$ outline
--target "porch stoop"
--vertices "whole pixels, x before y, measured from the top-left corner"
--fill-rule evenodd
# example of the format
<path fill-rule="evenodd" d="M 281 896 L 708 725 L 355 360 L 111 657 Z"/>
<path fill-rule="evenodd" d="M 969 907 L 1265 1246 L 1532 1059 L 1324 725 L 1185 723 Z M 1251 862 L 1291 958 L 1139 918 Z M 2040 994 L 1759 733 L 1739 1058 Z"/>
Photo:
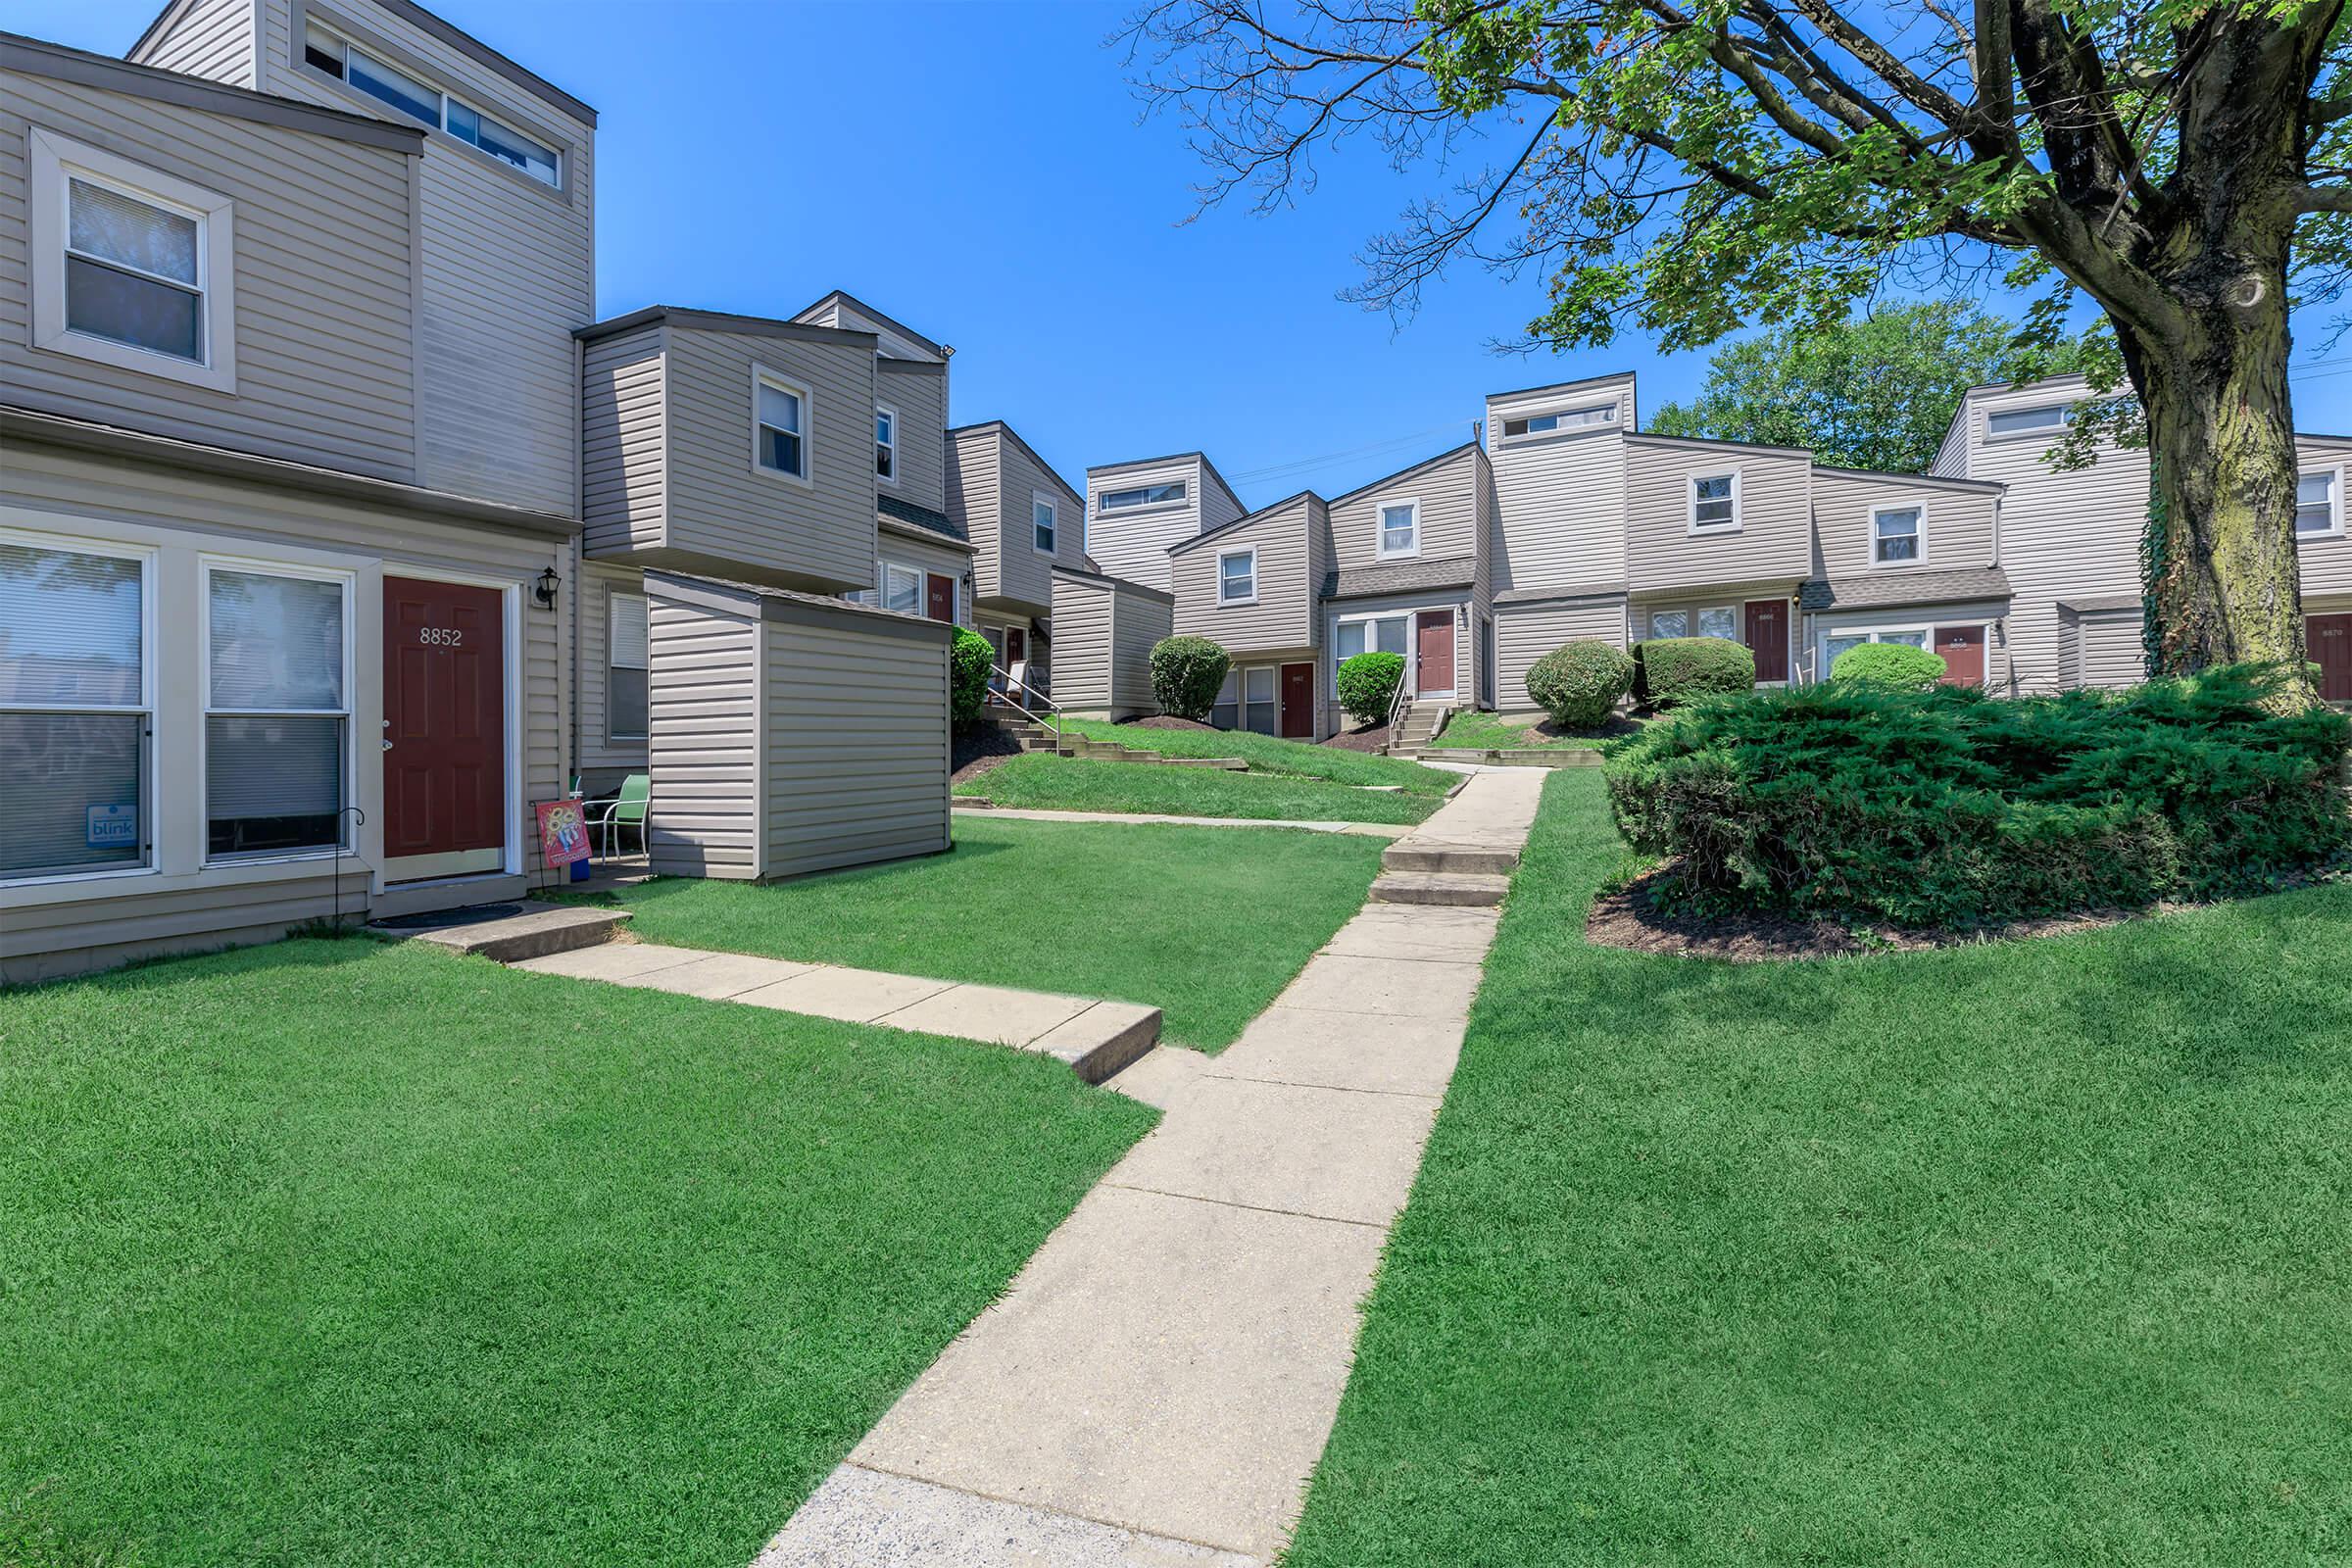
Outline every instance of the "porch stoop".
<path fill-rule="evenodd" d="M 380 923 L 366 928 L 370 935 L 391 940 L 417 940 L 462 955 L 478 955 L 506 964 L 597 946 L 611 941 L 631 917 L 630 911 L 525 902 L 512 914 L 463 921 L 464 911 L 453 911 L 453 923 L 415 929 Z"/>

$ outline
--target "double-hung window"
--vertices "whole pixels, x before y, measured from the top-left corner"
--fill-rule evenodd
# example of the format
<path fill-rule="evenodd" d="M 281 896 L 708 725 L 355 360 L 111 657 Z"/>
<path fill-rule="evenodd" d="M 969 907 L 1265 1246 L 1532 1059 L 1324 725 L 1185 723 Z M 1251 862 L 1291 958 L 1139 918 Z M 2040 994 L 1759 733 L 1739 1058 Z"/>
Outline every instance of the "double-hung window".
<path fill-rule="evenodd" d="M 1055 503 L 1042 493 L 1033 493 L 1033 548 L 1040 554 L 1051 556 L 1055 553 L 1057 514 Z"/>
<path fill-rule="evenodd" d="M 1106 512 L 1179 502 L 1186 498 L 1187 488 L 1183 480 L 1104 492 L 1098 501 L 1098 512 Z"/>
<path fill-rule="evenodd" d="M 607 699 L 607 739 L 614 741 L 643 741 L 650 733 L 649 650 L 647 599 L 642 595 L 615 592 L 610 596 Z"/>
<path fill-rule="evenodd" d="M 890 562 L 883 566 L 883 604 L 886 609 L 919 615 L 924 612 L 924 572 Z"/>
<path fill-rule="evenodd" d="M 1419 503 L 1416 498 L 1381 503 L 1379 507 L 1379 535 L 1376 555 L 1380 559 L 1417 556 L 1420 549 L 1419 522 Z"/>
<path fill-rule="evenodd" d="M 1218 555 L 1218 604 L 1223 605 L 1240 605 L 1255 603 L 1256 597 L 1255 550 L 1235 551 Z"/>
<path fill-rule="evenodd" d="M 232 204 L 227 197 L 36 127 L 28 135 L 34 346 L 221 391 L 234 392 Z"/>
<path fill-rule="evenodd" d="M 760 470 L 807 482 L 809 477 L 809 458 L 808 438 L 808 397 L 806 389 L 764 370 L 755 371 L 756 466 Z"/>
<path fill-rule="evenodd" d="M 1737 531 L 1740 527 L 1740 484 L 1738 470 L 1724 473 L 1690 476 L 1690 481 L 1689 530 L 1692 533 Z"/>
<path fill-rule="evenodd" d="M 896 483 L 896 411 L 886 406 L 877 406 L 875 420 L 875 472 L 881 479 Z"/>
<path fill-rule="evenodd" d="M 350 641 L 349 581 L 341 576 L 297 574 L 289 568 L 212 564 L 205 568 L 204 797 L 208 855 L 215 858 L 331 851 L 345 841 L 344 809 L 349 804 Z"/>
<path fill-rule="evenodd" d="M 547 186 L 562 186 L 562 154 L 514 127 L 336 35 L 314 25 L 307 30 L 302 57 L 311 68 L 343 81 L 351 87 L 435 128 Z"/>
<path fill-rule="evenodd" d="M 2301 474 L 2298 481 L 2294 532 L 2298 538 L 2334 536 L 2343 533 L 2339 469 L 2328 468 Z"/>
<path fill-rule="evenodd" d="M 1915 565 L 1925 559 L 1924 509 L 1916 506 L 1876 508 L 1871 514 L 1872 561 L 1873 565 Z"/>
<path fill-rule="evenodd" d="M 0 880 L 135 869 L 149 864 L 147 760 L 153 701 L 148 669 L 153 594 L 149 557 L 80 543 L 18 541 L 0 536 Z"/>

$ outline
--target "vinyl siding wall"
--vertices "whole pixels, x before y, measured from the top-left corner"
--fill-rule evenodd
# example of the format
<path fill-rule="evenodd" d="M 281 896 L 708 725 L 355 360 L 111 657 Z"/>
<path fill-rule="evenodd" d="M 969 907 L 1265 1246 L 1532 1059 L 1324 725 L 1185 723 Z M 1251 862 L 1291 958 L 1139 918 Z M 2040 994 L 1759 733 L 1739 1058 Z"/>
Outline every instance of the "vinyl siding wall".
<path fill-rule="evenodd" d="M 2324 467 L 2336 467 L 2339 510 L 2347 527 L 2335 537 L 2305 539 L 2298 543 L 2301 593 L 2308 600 L 2333 600 L 2352 594 L 2352 498 L 2345 497 L 2345 485 L 2352 482 L 2352 439 L 2326 437 L 2298 436 L 2298 455 L 2303 471 L 2314 471 Z"/>
<path fill-rule="evenodd" d="M 1118 585 L 1112 592 L 1113 634 L 1110 666 L 1110 686 L 1113 707 L 1123 713 L 1152 714 L 1158 711 L 1151 681 L 1150 653 L 1154 646 L 1173 634 L 1173 607 L 1166 601 Z"/>
<path fill-rule="evenodd" d="M 335 909 L 332 860 L 205 867 L 200 729 L 201 552 L 327 566 L 352 573 L 352 801 L 368 814 L 343 866 L 342 912 L 422 907 L 514 896 L 554 876 L 537 868 L 530 803 L 560 796 L 570 771 L 572 593 L 564 592 L 553 612 L 536 608 L 529 587 L 550 566 L 569 588 L 578 572 L 573 542 L 469 525 L 394 509 L 24 443 L 12 444 L 0 492 L 0 526 L 157 547 L 154 779 L 149 808 L 156 845 L 154 874 L 9 888 L 0 926 L 0 980 L 33 979 L 146 954 L 264 939 Z M 516 586 L 519 701 L 514 704 L 522 765 L 518 808 L 508 831 L 522 871 L 460 883 L 446 891 L 370 888 L 384 859 L 380 752 L 372 744 L 381 727 L 382 579 L 385 574 L 432 577 L 437 569 Z"/>
<path fill-rule="evenodd" d="M 1027 598 L 1015 589 L 1026 585 L 1018 580 L 1011 588 L 1005 584 L 1006 554 L 1004 548 L 1004 502 L 1005 479 L 1002 434 L 991 426 L 957 432 L 949 438 L 949 458 L 946 476 L 948 500 L 944 510 L 964 527 L 975 548 L 973 563 L 976 598 L 985 601 Z M 1034 602 L 1052 604 L 1050 581 L 1046 598 Z"/>
<path fill-rule="evenodd" d="M 972 596 L 963 580 L 971 559 L 966 553 L 944 544 L 934 545 L 897 532 L 877 532 L 874 563 L 869 584 L 879 590 L 882 585 L 881 565 L 885 562 L 947 577 L 955 584 L 956 612 L 958 623 L 970 625 L 973 612 Z M 927 584 L 924 611 L 927 614 Z"/>
<path fill-rule="evenodd" d="M 760 626 L 755 617 L 725 615 L 667 597 L 659 582 L 649 584 L 650 755 L 653 790 L 648 822 L 649 866 L 657 874 L 750 880 L 759 874 L 760 716 L 761 708 Z"/>
<path fill-rule="evenodd" d="M 1214 524 L 1203 520 L 1205 482 L 1198 459 L 1186 458 L 1172 462 L 1094 471 L 1089 474 L 1088 520 L 1082 548 L 1105 573 L 1163 591 L 1171 590 L 1169 548 Z M 1177 481 L 1187 484 L 1183 502 L 1102 514 L 1100 501 L 1104 492 Z M 1240 514 L 1228 511 L 1224 520 Z M 1216 510 L 1227 511 L 1221 501 Z"/>
<path fill-rule="evenodd" d="M 1328 533 L 1331 525 L 1320 499 L 1309 495 L 1180 551 L 1169 557 L 1175 602 L 1173 620 L 1176 634 L 1209 637 L 1238 658 L 1266 652 L 1310 649 L 1316 645 L 1315 605 L 1322 581 L 1311 565 L 1319 553 L 1313 542 L 1317 533 Z M 1218 602 L 1219 558 L 1243 551 L 1255 552 L 1256 602 L 1247 605 L 1223 605 Z"/>
<path fill-rule="evenodd" d="M 1017 441 L 1001 441 L 1004 509 L 1003 523 L 1004 551 L 999 596 L 1032 606 L 1039 613 L 1049 611 L 1053 601 L 1053 567 L 1081 567 L 1087 504 L 1058 476 L 1033 459 Z M 1041 492 L 1055 503 L 1055 550 L 1050 558 L 1035 548 L 1033 503 Z"/>
<path fill-rule="evenodd" d="M 1324 603 L 1322 617 L 1322 644 L 1331 654 L 1319 662 L 1318 701 L 1329 705 L 1334 725 L 1344 716 L 1336 706 L 1336 683 L 1339 642 L 1337 626 L 1342 619 L 1412 613 L 1414 620 L 1407 633 L 1408 682 L 1412 681 L 1412 651 L 1417 649 L 1418 612 L 1443 611 L 1455 618 L 1453 698 L 1445 700 L 1455 709 L 1475 706 L 1477 626 L 1475 614 L 1465 629 L 1456 609 L 1471 602 L 1470 590 L 1455 588 Z"/>
<path fill-rule="evenodd" d="M 127 56 L 134 62 L 246 88 L 256 86 L 257 0 L 175 0 L 173 19 L 145 49 Z"/>
<path fill-rule="evenodd" d="M 1810 461 L 1805 455 L 1638 437 L 1626 443 L 1628 582 L 1637 595 L 1729 584 L 1796 582 L 1812 565 Z M 1689 529 L 1692 478 L 1729 472 L 1739 473 L 1739 531 L 1693 535 Z"/>
<path fill-rule="evenodd" d="M 1172 633 L 1172 609 L 1164 599 L 1102 578 L 1067 572 L 1054 578 L 1053 697 L 1061 708 L 1072 712 L 1117 718 L 1157 711 L 1151 692 L 1149 659 L 1151 648 Z"/>
<path fill-rule="evenodd" d="M 417 315 L 411 269 L 411 189 L 417 160 L 411 155 L 16 72 L 0 73 L 0 373 L 8 402 L 235 450 L 407 481 L 417 477 L 415 342 Z M 235 388 L 218 390 L 32 347 L 29 135 L 33 125 L 219 193 L 232 200 Z"/>
<path fill-rule="evenodd" d="M 643 594 L 646 590 L 642 571 L 591 562 L 584 564 L 577 585 L 579 665 L 575 679 L 577 698 L 577 766 L 582 773 L 646 772 L 649 761 L 647 741 L 610 740 L 608 698 L 611 599 L 614 593 Z"/>
<path fill-rule="evenodd" d="M 1602 641 L 1622 650 L 1627 647 L 1627 602 L 1622 595 L 1546 602 L 1495 605 L 1493 610 L 1496 646 L 1494 705 L 1502 712 L 1532 712 L 1540 707 L 1529 695 L 1526 686 L 1527 673 L 1536 661 L 1571 641 Z"/>
<path fill-rule="evenodd" d="M 1494 509 L 1490 531 L 1493 590 L 1562 588 L 1624 580 L 1626 573 L 1626 461 L 1624 434 L 1635 426 L 1634 383 L 1630 376 L 1591 386 L 1493 397 L 1488 400 L 1486 444 L 1492 463 Z M 1505 418 L 1589 407 L 1613 399 L 1620 410 L 1616 427 L 1506 440 L 1501 432 Z"/>
<path fill-rule="evenodd" d="M 1405 560 L 1434 561 L 1475 557 L 1478 552 L 1479 492 L 1482 475 L 1481 453 L 1467 448 L 1439 464 L 1403 474 L 1332 503 L 1328 515 L 1336 564 L 1342 570 L 1370 567 Z M 1419 501 L 1419 549 L 1411 556 L 1378 556 L 1380 509 L 1409 500 Z"/>
<path fill-rule="evenodd" d="M 427 136 L 420 173 L 419 479 L 434 488 L 576 515 L 578 371 L 571 332 L 593 317 L 593 197 L 596 172 L 593 129 L 567 112 L 368 0 L 340 0 L 314 7 L 320 22 L 377 40 L 450 89 L 538 139 L 560 144 L 564 190 L 552 191 L 437 130 Z M 261 89 L 408 125 L 416 122 L 300 62 L 299 0 L 258 0 L 262 25 Z"/>
<path fill-rule="evenodd" d="M 1811 478 L 1816 558 L 1813 573 L 1830 577 L 1893 576 L 1909 570 L 1931 571 L 1995 565 L 1995 514 L 1999 499 L 1994 492 L 1925 483 L 1903 475 L 1864 475 L 1816 469 Z M 1903 566 L 1873 564 L 1872 513 L 1882 508 L 1914 506 L 1923 509 L 1924 548 L 1917 563 Z"/>
<path fill-rule="evenodd" d="M 943 513 L 948 510 L 947 454 L 947 377 L 944 366 L 926 366 L 910 362 L 877 359 L 874 402 L 894 408 L 897 416 L 896 485 L 877 479 L 878 493 L 895 495 L 913 504 Z"/>
<path fill-rule="evenodd" d="M 2072 686 L 2115 688 L 2138 684 L 2146 678 L 2142 632 L 2142 614 L 2138 610 L 2077 612 L 2061 606 L 2058 611 L 2058 644 L 2062 676 Z"/>
<path fill-rule="evenodd" d="M 665 382 L 664 328 L 658 324 L 639 331 L 589 342 L 582 353 L 583 501 L 584 546 L 591 555 L 659 547 L 666 524 L 668 445 L 664 415 Z"/>
<path fill-rule="evenodd" d="M 853 616 L 802 612 L 794 606 L 791 618 L 765 622 L 765 877 L 774 878 L 943 851 L 950 847 L 948 659 L 945 639 L 857 626 Z"/>

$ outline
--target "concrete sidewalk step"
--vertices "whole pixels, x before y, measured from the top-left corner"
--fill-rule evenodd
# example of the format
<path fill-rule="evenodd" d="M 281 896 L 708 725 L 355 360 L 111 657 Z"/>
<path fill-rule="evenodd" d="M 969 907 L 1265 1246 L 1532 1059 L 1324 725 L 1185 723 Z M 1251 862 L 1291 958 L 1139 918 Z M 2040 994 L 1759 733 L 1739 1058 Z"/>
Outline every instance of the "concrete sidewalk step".
<path fill-rule="evenodd" d="M 1384 871 L 1469 874 L 1507 874 L 1517 866 L 1521 855 L 1517 849 L 1470 844 L 1451 844 L 1408 836 L 1384 851 L 1382 863 Z"/>
<path fill-rule="evenodd" d="M 607 945 L 632 915 L 625 910 L 524 902 L 514 914 L 432 927 L 407 928 L 385 924 L 368 926 L 369 934 L 392 940 L 416 940 L 463 955 L 476 955 L 507 963 Z"/>
<path fill-rule="evenodd" d="M 1599 752 L 1580 749 L 1542 750 L 1532 749 L 1467 749 L 1440 746 L 1420 748 L 1414 755 L 1418 760 L 1475 764 L 1556 768 L 1603 765 Z"/>
<path fill-rule="evenodd" d="M 1369 896 L 1374 903 L 1488 907 L 1500 906 L 1511 883 L 1507 874 L 1405 871 L 1385 873 L 1372 883 Z"/>

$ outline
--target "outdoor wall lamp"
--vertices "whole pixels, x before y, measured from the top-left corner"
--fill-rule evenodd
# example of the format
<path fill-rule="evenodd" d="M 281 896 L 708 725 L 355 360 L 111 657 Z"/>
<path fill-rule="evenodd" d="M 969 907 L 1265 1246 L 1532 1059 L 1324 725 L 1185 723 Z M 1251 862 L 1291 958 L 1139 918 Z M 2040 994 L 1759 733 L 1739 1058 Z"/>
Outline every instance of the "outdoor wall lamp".
<path fill-rule="evenodd" d="M 555 607 L 561 578 L 552 565 L 543 569 L 538 578 L 534 590 L 535 599 L 540 609 L 552 611 Z"/>

